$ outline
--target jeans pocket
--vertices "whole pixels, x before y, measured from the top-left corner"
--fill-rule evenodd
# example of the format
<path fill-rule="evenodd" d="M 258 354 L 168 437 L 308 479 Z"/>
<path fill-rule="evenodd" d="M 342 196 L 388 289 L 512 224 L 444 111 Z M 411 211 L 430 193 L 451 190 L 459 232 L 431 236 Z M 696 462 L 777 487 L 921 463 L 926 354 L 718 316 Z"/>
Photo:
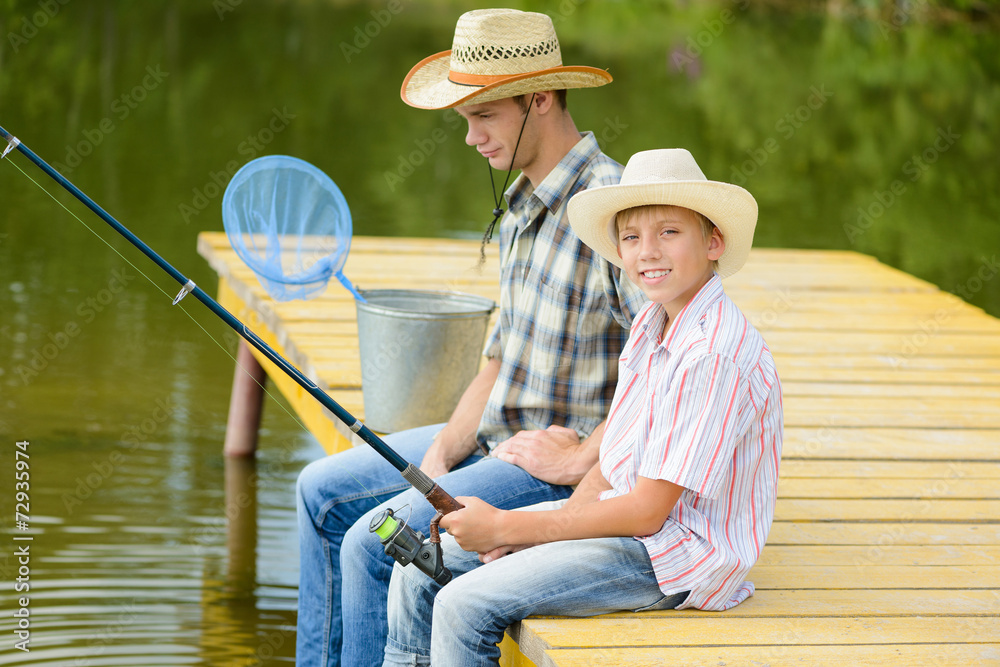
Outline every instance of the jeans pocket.
<path fill-rule="evenodd" d="M 657 602 L 650 605 L 632 610 L 635 612 L 652 611 L 673 609 L 681 605 L 689 595 L 691 591 L 685 591 L 675 594 L 662 596 Z"/>

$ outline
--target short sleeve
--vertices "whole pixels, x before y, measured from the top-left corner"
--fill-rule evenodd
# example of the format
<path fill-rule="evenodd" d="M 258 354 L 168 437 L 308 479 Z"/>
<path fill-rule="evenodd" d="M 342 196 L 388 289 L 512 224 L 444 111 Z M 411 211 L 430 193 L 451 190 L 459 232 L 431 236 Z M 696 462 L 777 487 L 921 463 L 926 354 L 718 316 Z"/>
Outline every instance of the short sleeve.
<path fill-rule="evenodd" d="M 750 401 L 746 384 L 733 360 L 715 354 L 705 354 L 678 368 L 669 386 L 654 388 L 652 400 L 653 422 L 650 429 L 650 437 L 638 474 L 653 479 L 663 479 L 687 488 L 704 497 L 714 498 L 730 468 L 736 447 L 742 435 L 742 418 Z"/>
<path fill-rule="evenodd" d="M 502 359 L 502 352 L 500 338 L 500 317 L 497 317 L 493 328 L 487 339 L 484 349 L 483 354 L 488 359 Z"/>

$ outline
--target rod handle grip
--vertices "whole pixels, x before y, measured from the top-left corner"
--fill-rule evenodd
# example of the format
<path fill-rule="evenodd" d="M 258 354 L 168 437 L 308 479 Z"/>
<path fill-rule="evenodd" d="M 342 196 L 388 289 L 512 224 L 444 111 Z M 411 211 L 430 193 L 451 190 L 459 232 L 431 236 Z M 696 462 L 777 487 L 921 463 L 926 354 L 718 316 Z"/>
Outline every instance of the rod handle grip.
<path fill-rule="evenodd" d="M 434 484 L 433 488 L 429 492 L 425 494 L 425 497 L 434 508 L 443 515 L 463 508 L 464 506 L 456 500 L 438 485 Z"/>

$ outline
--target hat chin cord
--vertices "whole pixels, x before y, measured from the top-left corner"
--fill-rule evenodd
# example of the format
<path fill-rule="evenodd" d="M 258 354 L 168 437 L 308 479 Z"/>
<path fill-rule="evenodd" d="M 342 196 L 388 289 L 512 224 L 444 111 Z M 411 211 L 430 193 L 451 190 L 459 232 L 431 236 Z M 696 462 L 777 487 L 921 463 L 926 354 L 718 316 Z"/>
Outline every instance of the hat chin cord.
<path fill-rule="evenodd" d="M 506 190 L 507 186 L 513 167 L 517 151 L 536 93 L 532 93 L 519 133 L 505 180 L 500 192 L 500 196 L 498 196 L 496 191 L 492 168 L 487 160 L 489 171 L 492 191 L 495 207 L 493 210 L 493 220 L 489 225 L 483 237 L 480 250 L 480 257 L 478 265 L 481 267 L 485 262 L 485 246 L 491 241 L 494 228 L 496 224 L 505 212 L 501 207 L 501 197 Z"/>

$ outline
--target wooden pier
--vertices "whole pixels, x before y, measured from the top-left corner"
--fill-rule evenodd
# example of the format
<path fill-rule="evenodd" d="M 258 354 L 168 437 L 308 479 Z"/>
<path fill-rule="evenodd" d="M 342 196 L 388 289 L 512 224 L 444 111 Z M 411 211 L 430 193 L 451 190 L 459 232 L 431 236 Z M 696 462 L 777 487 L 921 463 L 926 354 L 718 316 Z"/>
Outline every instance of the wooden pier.
<path fill-rule="evenodd" d="M 760 560 L 749 576 L 758 592 L 740 606 L 725 612 L 682 611 L 614 614 L 588 619 L 537 616 L 512 627 L 502 646 L 506 666 L 677 665 L 951 665 L 1000 664 L 1000 321 L 932 285 L 854 252 L 754 249 L 746 268 L 724 282 L 727 292 L 762 332 L 775 356 L 784 391 L 785 435 L 775 522 Z M 219 275 L 219 300 L 351 412 L 363 418 L 354 304 L 334 280 L 325 294 L 311 301 L 274 304 L 231 249 L 223 233 L 202 233 L 198 249 Z M 477 272 L 478 243 L 451 239 L 355 238 L 345 273 L 362 288 L 450 289 L 497 298 L 497 260 Z M 318 403 L 265 361 L 264 369 L 329 453 L 350 445 L 351 432 L 325 412 Z M 981 268 L 969 266 L 970 279 Z"/>

